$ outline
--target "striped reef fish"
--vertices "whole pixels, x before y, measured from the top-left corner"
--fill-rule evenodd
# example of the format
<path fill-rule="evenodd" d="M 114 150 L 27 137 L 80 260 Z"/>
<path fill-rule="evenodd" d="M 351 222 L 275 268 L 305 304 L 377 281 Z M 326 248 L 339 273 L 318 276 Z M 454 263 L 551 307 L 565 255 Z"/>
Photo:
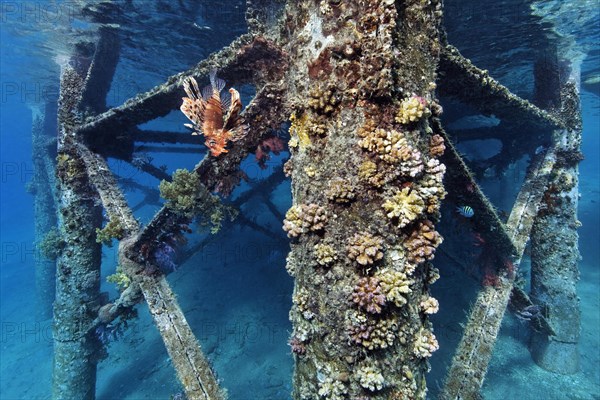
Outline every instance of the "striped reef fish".
<path fill-rule="evenodd" d="M 188 97 L 182 98 L 183 102 L 179 110 L 193 123 L 184 125 L 193 130 L 193 135 L 204 135 L 206 145 L 214 157 L 229 151 L 225 148 L 230 141 L 236 141 L 244 137 L 247 131 L 247 126 L 243 123 L 240 113 L 243 107 L 241 101 L 239 92 L 233 88 L 229 89 L 230 98 L 221 98 L 221 92 L 225 86 L 225 81 L 216 76 L 216 71 L 212 70 L 210 74 L 210 80 L 211 84 L 205 87 L 200 91 L 196 80 L 192 77 L 187 77 L 184 81 L 184 89 Z"/>
<path fill-rule="evenodd" d="M 474 216 L 474 211 L 471 206 L 465 205 L 463 206 L 457 207 L 456 210 L 460 215 L 466 218 L 470 218 Z"/>

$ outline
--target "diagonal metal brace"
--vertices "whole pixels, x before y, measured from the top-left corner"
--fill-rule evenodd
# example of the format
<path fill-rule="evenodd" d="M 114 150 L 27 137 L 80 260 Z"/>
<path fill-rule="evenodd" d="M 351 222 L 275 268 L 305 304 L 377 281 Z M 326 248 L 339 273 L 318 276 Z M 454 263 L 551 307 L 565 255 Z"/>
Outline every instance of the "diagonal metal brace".
<path fill-rule="evenodd" d="M 514 287 L 515 274 L 505 270 L 497 286 L 485 286 L 479 293 L 470 315 L 462 338 L 452 362 L 445 385 L 440 398 L 445 400 L 472 399 L 480 399 L 479 393 L 486 375 L 487 370 L 500 327 Z M 505 229 L 500 230 L 504 240 L 513 243 L 514 251 L 512 261 L 517 266 L 523 254 L 540 203 L 547 186 L 556 159 L 554 146 L 545 152 L 540 154 L 531 164 L 524 183 L 518 195 Z"/>

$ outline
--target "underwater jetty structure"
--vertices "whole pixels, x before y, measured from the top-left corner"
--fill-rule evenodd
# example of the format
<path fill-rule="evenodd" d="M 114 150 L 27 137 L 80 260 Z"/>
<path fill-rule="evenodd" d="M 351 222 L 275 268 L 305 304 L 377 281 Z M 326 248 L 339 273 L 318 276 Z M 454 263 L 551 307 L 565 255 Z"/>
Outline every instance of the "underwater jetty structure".
<path fill-rule="evenodd" d="M 62 71 L 57 106 L 50 103 L 34 122 L 36 235 L 45 255 L 36 264 L 40 317 L 47 316 L 53 302 L 54 354 L 53 399 L 94 399 L 97 364 L 104 351 L 98 336 L 122 319 L 131 319 L 135 305 L 146 303 L 188 399 L 222 399 L 226 398 L 166 279 L 159 261 L 194 220 L 217 226 L 254 193 L 267 191 L 288 176 L 292 183 L 292 206 L 281 219 L 291 245 L 286 267 L 295 280 L 290 345 L 294 355 L 293 399 L 425 399 L 429 356 L 439 348 L 429 317 L 440 306 L 429 290 L 440 274 L 431 261 L 443 239 L 437 230 L 442 201 L 469 205 L 477 217 L 471 221 L 488 255 L 486 278 L 474 303 L 440 396 L 444 399 L 478 399 L 506 309 L 528 320 L 534 332 L 531 354 L 541 367 L 567 375 L 578 369 L 579 312 L 575 284 L 578 278 L 577 209 L 581 130 L 576 70 L 569 79 L 548 79 L 541 64 L 536 79 L 539 107 L 517 96 L 459 53 L 445 38 L 441 0 L 373 1 L 303 0 L 290 2 L 247 0 L 245 13 L 249 31 L 189 70 L 170 77 L 165 83 L 108 110 L 105 101 L 119 58 L 118 4 L 98 1 L 83 8 L 85 16 L 100 26 L 96 43 L 80 42 Z M 197 136 L 142 130 L 139 125 L 178 109 L 187 93 L 196 113 L 216 105 L 195 92 L 192 79 L 206 83 L 213 70 L 233 86 L 253 84 L 257 92 L 236 123 L 244 124 L 245 133 L 223 151 L 212 151 L 223 137 L 201 128 L 211 149 L 192 171 L 178 170 L 172 177 L 149 161 L 134 157 L 134 142 L 196 144 Z M 440 121 L 439 96 L 457 98 L 486 115 L 494 115 L 502 122 L 496 127 L 461 132 L 462 140 L 492 138 L 502 141 L 502 152 L 489 162 L 504 169 L 526 153 L 532 156 L 526 177 L 506 223 L 486 197 Z M 159 192 L 168 201 L 144 227 L 136 219 L 106 161 L 108 157 L 123 160 L 162 180 Z M 243 177 L 240 162 L 259 148 L 275 150 L 267 142 L 289 121 L 289 158 L 283 168 L 231 203 L 226 198 Z M 100 291 L 101 245 L 118 239 L 120 297 L 108 300 Z M 514 283 L 527 242 L 531 245 L 532 272 L 530 294 Z M 236 222 L 273 234 L 240 214 Z M 141 187 L 150 202 L 156 202 L 156 188 Z M 57 132 L 57 154 L 52 132 Z"/>

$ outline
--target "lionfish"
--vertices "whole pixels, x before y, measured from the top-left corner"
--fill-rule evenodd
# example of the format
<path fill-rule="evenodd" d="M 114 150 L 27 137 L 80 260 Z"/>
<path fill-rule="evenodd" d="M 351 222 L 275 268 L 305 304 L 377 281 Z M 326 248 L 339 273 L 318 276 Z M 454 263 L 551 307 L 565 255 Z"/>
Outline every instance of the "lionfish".
<path fill-rule="evenodd" d="M 192 135 L 204 134 L 205 143 L 214 157 L 229 151 L 225 148 L 229 141 L 237 141 L 245 136 L 247 128 L 240 116 L 240 112 L 243 107 L 237 90 L 229 88 L 230 98 L 221 99 L 221 92 L 225 86 L 225 81 L 216 77 L 216 71 L 212 70 L 210 74 L 210 80 L 211 84 L 205 87 L 200 91 L 196 80 L 192 77 L 187 77 L 184 81 L 184 89 L 188 96 L 183 98 L 183 102 L 180 109 L 192 123 L 184 125 L 193 130 Z"/>

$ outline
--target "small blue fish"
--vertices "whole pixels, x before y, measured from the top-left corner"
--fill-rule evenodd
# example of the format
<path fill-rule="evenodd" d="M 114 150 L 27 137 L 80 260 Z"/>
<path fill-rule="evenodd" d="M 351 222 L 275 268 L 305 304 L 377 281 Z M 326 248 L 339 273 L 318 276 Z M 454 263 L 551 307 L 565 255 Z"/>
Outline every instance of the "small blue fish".
<path fill-rule="evenodd" d="M 460 215 L 466 218 L 470 218 L 473 217 L 474 213 L 474 211 L 471 206 L 466 205 L 465 206 L 457 207 L 456 210 Z"/>

